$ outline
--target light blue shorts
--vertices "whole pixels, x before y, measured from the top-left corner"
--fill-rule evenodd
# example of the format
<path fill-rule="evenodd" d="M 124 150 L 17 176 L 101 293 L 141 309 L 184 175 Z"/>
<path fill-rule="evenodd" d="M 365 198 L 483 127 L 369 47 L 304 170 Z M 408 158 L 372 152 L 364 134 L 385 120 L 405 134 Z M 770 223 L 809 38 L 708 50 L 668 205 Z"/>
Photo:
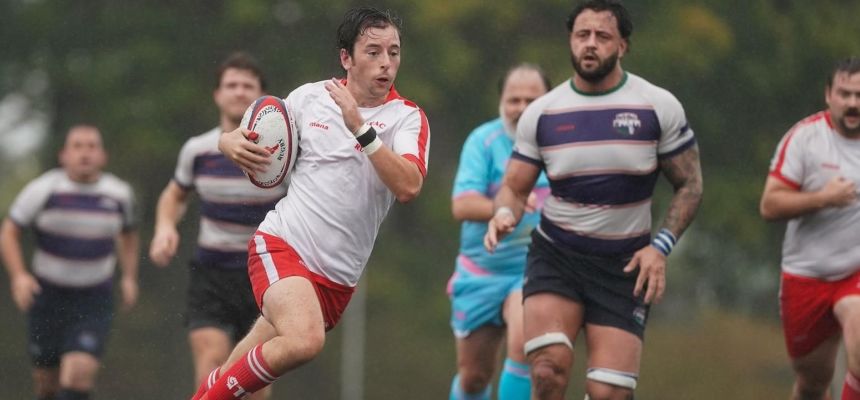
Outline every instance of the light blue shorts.
<path fill-rule="evenodd" d="M 523 280 L 523 274 L 498 274 L 483 268 L 462 255 L 457 258 L 455 271 L 448 283 L 448 294 L 452 304 L 451 326 L 456 337 L 461 338 L 467 337 L 471 332 L 485 325 L 505 326 L 502 316 L 504 301 L 513 293 L 522 290 Z"/>

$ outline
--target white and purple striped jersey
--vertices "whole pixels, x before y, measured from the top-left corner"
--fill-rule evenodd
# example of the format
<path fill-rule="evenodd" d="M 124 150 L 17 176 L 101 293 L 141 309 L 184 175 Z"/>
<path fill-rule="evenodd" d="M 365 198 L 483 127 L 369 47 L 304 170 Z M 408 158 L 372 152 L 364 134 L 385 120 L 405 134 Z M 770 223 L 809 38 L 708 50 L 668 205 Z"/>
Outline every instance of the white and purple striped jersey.
<path fill-rule="evenodd" d="M 15 199 L 9 211 L 9 218 L 22 229 L 32 227 L 35 235 L 36 245 L 32 261 L 32 269 L 35 276 L 58 286 L 82 288 L 96 286 L 109 282 L 114 273 L 116 261 L 115 242 L 118 234 L 134 229 L 136 221 L 133 211 L 133 191 L 129 185 L 112 174 L 103 173 L 95 183 L 81 183 L 72 181 L 63 169 L 53 169 L 30 182 Z"/>
<path fill-rule="evenodd" d="M 855 202 L 847 206 L 827 208 L 791 219 L 787 224 L 782 251 L 782 270 L 791 274 L 826 280 L 838 280 L 848 276 L 860 269 L 860 247 L 858 243 L 858 228 L 860 224 L 860 202 Z M 840 175 L 860 186 L 860 140 L 847 139 L 834 130 L 829 112 L 819 112 L 799 122 L 783 136 L 772 159 L 769 175 L 800 191 L 807 192 L 820 190 L 832 177 Z"/>
<path fill-rule="evenodd" d="M 252 184 L 239 167 L 226 158 L 218 149 L 218 142 L 221 132 L 221 128 L 215 128 L 207 132 L 189 139 L 181 149 L 173 180 L 185 191 L 195 190 L 200 198 L 200 220 L 197 244 L 194 259 L 203 266 L 217 266 L 223 268 L 246 268 L 248 253 L 247 248 L 249 240 L 264 217 L 287 192 L 286 183 L 270 189 L 262 189 Z"/>
<path fill-rule="evenodd" d="M 285 101 L 295 120 L 299 135 L 299 156 L 290 177 L 290 194 L 281 200 L 260 226 L 260 231 L 280 237 L 296 250 L 309 270 L 339 284 L 355 287 L 371 253 L 379 228 L 395 199 L 394 195 L 380 179 L 369 158 L 363 154 L 356 140 L 344 123 L 340 107 L 331 98 L 322 81 L 303 85 L 289 94 Z M 422 175 L 426 176 L 430 139 L 429 125 L 426 117 L 416 104 L 401 97 L 393 87 L 383 105 L 371 108 L 358 108 L 361 115 L 376 131 L 382 142 L 397 154 L 414 163 Z"/>
<path fill-rule="evenodd" d="M 529 105 L 520 120 L 513 157 L 544 169 L 550 181 L 551 193 L 544 206 L 538 231 L 548 239 L 582 253 L 601 255 L 622 255 L 634 252 L 649 244 L 651 229 L 651 198 L 659 173 L 659 160 L 677 155 L 695 144 L 694 135 L 687 122 L 682 106 L 672 94 L 633 74 L 625 72 L 623 79 L 614 89 L 601 93 L 584 93 L 576 90 L 570 79 Z"/>

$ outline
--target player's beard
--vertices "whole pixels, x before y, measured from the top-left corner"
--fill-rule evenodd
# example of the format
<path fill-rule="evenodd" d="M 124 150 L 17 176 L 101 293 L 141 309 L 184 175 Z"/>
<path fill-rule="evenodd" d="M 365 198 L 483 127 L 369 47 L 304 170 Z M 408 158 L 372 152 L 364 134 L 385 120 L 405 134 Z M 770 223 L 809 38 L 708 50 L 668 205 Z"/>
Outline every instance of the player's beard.
<path fill-rule="evenodd" d="M 598 83 L 611 73 L 616 66 L 619 58 L 618 51 L 605 59 L 601 60 L 598 57 L 599 63 L 595 69 L 589 71 L 584 69 L 581 65 L 581 61 L 575 54 L 571 53 L 571 61 L 577 75 L 589 83 Z"/>
<path fill-rule="evenodd" d="M 852 127 L 848 126 L 845 119 L 845 116 L 860 117 L 860 109 L 856 108 L 848 108 L 845 112 L 840 118 L 836 118 L 836 122 L 847 136 L 856 137 L 860 136 L 860 124 Z"/>

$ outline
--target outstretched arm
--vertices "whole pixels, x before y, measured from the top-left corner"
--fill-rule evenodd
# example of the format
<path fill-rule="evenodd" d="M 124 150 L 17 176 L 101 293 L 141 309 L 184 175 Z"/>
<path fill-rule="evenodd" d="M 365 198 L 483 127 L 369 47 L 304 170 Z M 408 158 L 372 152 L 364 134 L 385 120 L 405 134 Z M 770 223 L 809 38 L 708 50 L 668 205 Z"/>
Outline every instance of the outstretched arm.
<path fill-rule="evenodd" d="M 671 241 L 671 246 L 683 233 L 692 221 L 698 209 L 702 195 L 702 178 L 698 150 L 697 146 L 693 146 L 679 154 L 660 161 L 660 166 L 665 176 L 673 187 L 674 193 L 660 232 L 655 240 Z M 630 273 L 639 267 L 639 272 L 633 295 L 638 297 L 647 286 L 644 299 L 645 303 L 659 302 L 664 294 L 666 282 L 665 277 L 666 257 L 668 253 L 660 250 L 654 245 L 648 245 L 636 252 L 623 271 Z"/>

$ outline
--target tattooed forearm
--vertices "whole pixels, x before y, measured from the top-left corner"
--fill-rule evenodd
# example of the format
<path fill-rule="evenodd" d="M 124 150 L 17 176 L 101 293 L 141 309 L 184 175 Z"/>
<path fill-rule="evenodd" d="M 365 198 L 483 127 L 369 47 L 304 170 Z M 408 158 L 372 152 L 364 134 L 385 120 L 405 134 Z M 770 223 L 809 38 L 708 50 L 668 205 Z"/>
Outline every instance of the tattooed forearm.
<path fill-rule="evenodd" d="M 674 188 L 674 192 L 663 226 L 673 232 L 679 238 L 692 221 L 701 202 L 703 186 L 698 149 L 696 145 L 679 154 L 660 162 L 663 173 Z"/>

